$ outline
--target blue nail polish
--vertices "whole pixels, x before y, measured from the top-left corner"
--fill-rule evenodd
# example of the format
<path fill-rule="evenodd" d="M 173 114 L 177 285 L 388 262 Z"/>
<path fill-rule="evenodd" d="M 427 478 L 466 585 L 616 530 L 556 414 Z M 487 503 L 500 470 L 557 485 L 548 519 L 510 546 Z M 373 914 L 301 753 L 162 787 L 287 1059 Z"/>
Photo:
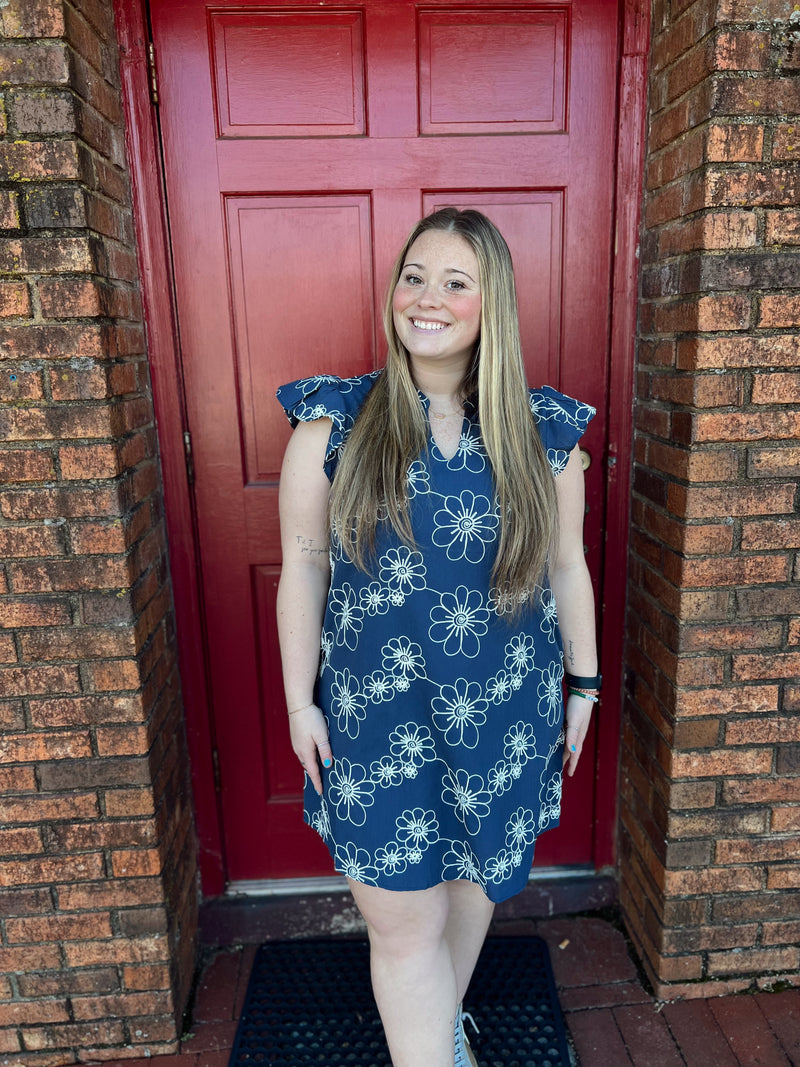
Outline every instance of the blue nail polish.
<path fill-rule="evenodd" d="M 576 747 L 575 745 L 571 745 L 571 751 L 575 752 L 576 751 Z"/>
<path fill-rule="evenodd" d="M 327 758 L 323 760 L 323 765 L 326 769 L 330 767 L 332 762 L 330 758 Z"/>

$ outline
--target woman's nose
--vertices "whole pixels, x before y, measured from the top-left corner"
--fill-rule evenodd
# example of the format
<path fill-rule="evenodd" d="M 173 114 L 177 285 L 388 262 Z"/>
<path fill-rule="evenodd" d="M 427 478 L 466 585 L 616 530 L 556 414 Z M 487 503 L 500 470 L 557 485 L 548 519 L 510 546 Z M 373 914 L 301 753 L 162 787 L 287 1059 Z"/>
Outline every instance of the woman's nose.
<path fill-rule="evenodd" d="M 420 295 L 418 302 L 422 305 L 427 306 L 438 306 L 441 302 L 439 294 L 436 288 L 432 285 L 428 284 Z"/>

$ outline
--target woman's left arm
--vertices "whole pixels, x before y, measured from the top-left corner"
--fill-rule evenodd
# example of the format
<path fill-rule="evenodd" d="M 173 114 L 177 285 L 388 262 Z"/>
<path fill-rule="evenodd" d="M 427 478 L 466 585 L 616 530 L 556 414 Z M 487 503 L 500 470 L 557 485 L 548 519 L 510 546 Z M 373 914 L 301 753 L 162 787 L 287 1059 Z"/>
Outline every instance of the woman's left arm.
<path fill-rule="evenodd" d="M 556 557 L 550 569 L 550 583 L 555 598 L 561 635 L 563 641 L 565 670 L 569 673 L 582 676 L 595 676 L 598 672 L 593 588 L 584 553 L 583 530 L 585 507 L 584 481 L 580 450 L 577 446 L 572 450 L 566 466 L 555 480 L 559 519 L 559 539 Z M 565 714 L 567 735 L 563 762 L 570 777 L 576 769 L 590 722 L 593 702 L 582 697 L 573 695 L 568 697 Z"/>

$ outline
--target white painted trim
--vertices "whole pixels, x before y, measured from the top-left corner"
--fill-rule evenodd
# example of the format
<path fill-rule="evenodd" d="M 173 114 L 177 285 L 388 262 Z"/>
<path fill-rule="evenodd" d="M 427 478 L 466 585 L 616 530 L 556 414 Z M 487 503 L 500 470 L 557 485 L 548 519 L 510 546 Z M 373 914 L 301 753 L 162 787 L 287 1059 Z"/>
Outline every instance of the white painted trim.
<path fill-rule="evenodd" d="M 349 888 L 345 877 L 333 876 L 327 877 L 286 879 L 243 880 L 229 883 L 225 891 L 226 897 L 242 897 L 304 895 L 345 892 Z M 534 882 L 594 877 L 597 873 L 593 866 L 563 867 L 543 867 L 531 870 L 528 882 Z"/>

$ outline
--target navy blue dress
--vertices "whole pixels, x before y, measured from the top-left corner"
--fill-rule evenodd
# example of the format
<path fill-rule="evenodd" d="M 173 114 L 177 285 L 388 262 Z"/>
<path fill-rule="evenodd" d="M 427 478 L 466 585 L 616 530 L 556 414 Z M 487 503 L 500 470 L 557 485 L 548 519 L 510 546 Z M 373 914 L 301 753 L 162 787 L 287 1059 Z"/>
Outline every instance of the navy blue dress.
<path fill-rule="evenodd" d="M 528 877 L 537 835 L 558 823 L 561 791 L 563 659 L 554 598 L 549 588 L 528 602 L 520 619 L 510 622 L 490 585 L 499 524 L 490 468 L 475 412 L 468 407 L 456 456 L 446 461 L 431 438 L 428 451 L 410 465 L 407 480 L 415 548 L 402 544 L 388 523 L 378 529 L 376 563 L 367 575 L 348 560 L 335 540 L 331 544 L 331 582 L 323 628 L 317 699 L 328 720 L 334 764 L 324 775 L 323 798 L 306 781 L 304 818 L 328 843 L 337 870 L 355 880 L 388 889 L 417 891 L 451 879 L 467 879 L 480 885 L 490 899 L 499 902 L 522 890 Z M 325 416 L 333 421 L 324 468 L 331 479 L 357 413 L 379 372 L 351 379 L 320 376 L 284 385 L 277 394 L 293 425 Z M 555 477 L 595 413 L 592 408 L 546 387 L 530 391 L 530 404 Z"/>

